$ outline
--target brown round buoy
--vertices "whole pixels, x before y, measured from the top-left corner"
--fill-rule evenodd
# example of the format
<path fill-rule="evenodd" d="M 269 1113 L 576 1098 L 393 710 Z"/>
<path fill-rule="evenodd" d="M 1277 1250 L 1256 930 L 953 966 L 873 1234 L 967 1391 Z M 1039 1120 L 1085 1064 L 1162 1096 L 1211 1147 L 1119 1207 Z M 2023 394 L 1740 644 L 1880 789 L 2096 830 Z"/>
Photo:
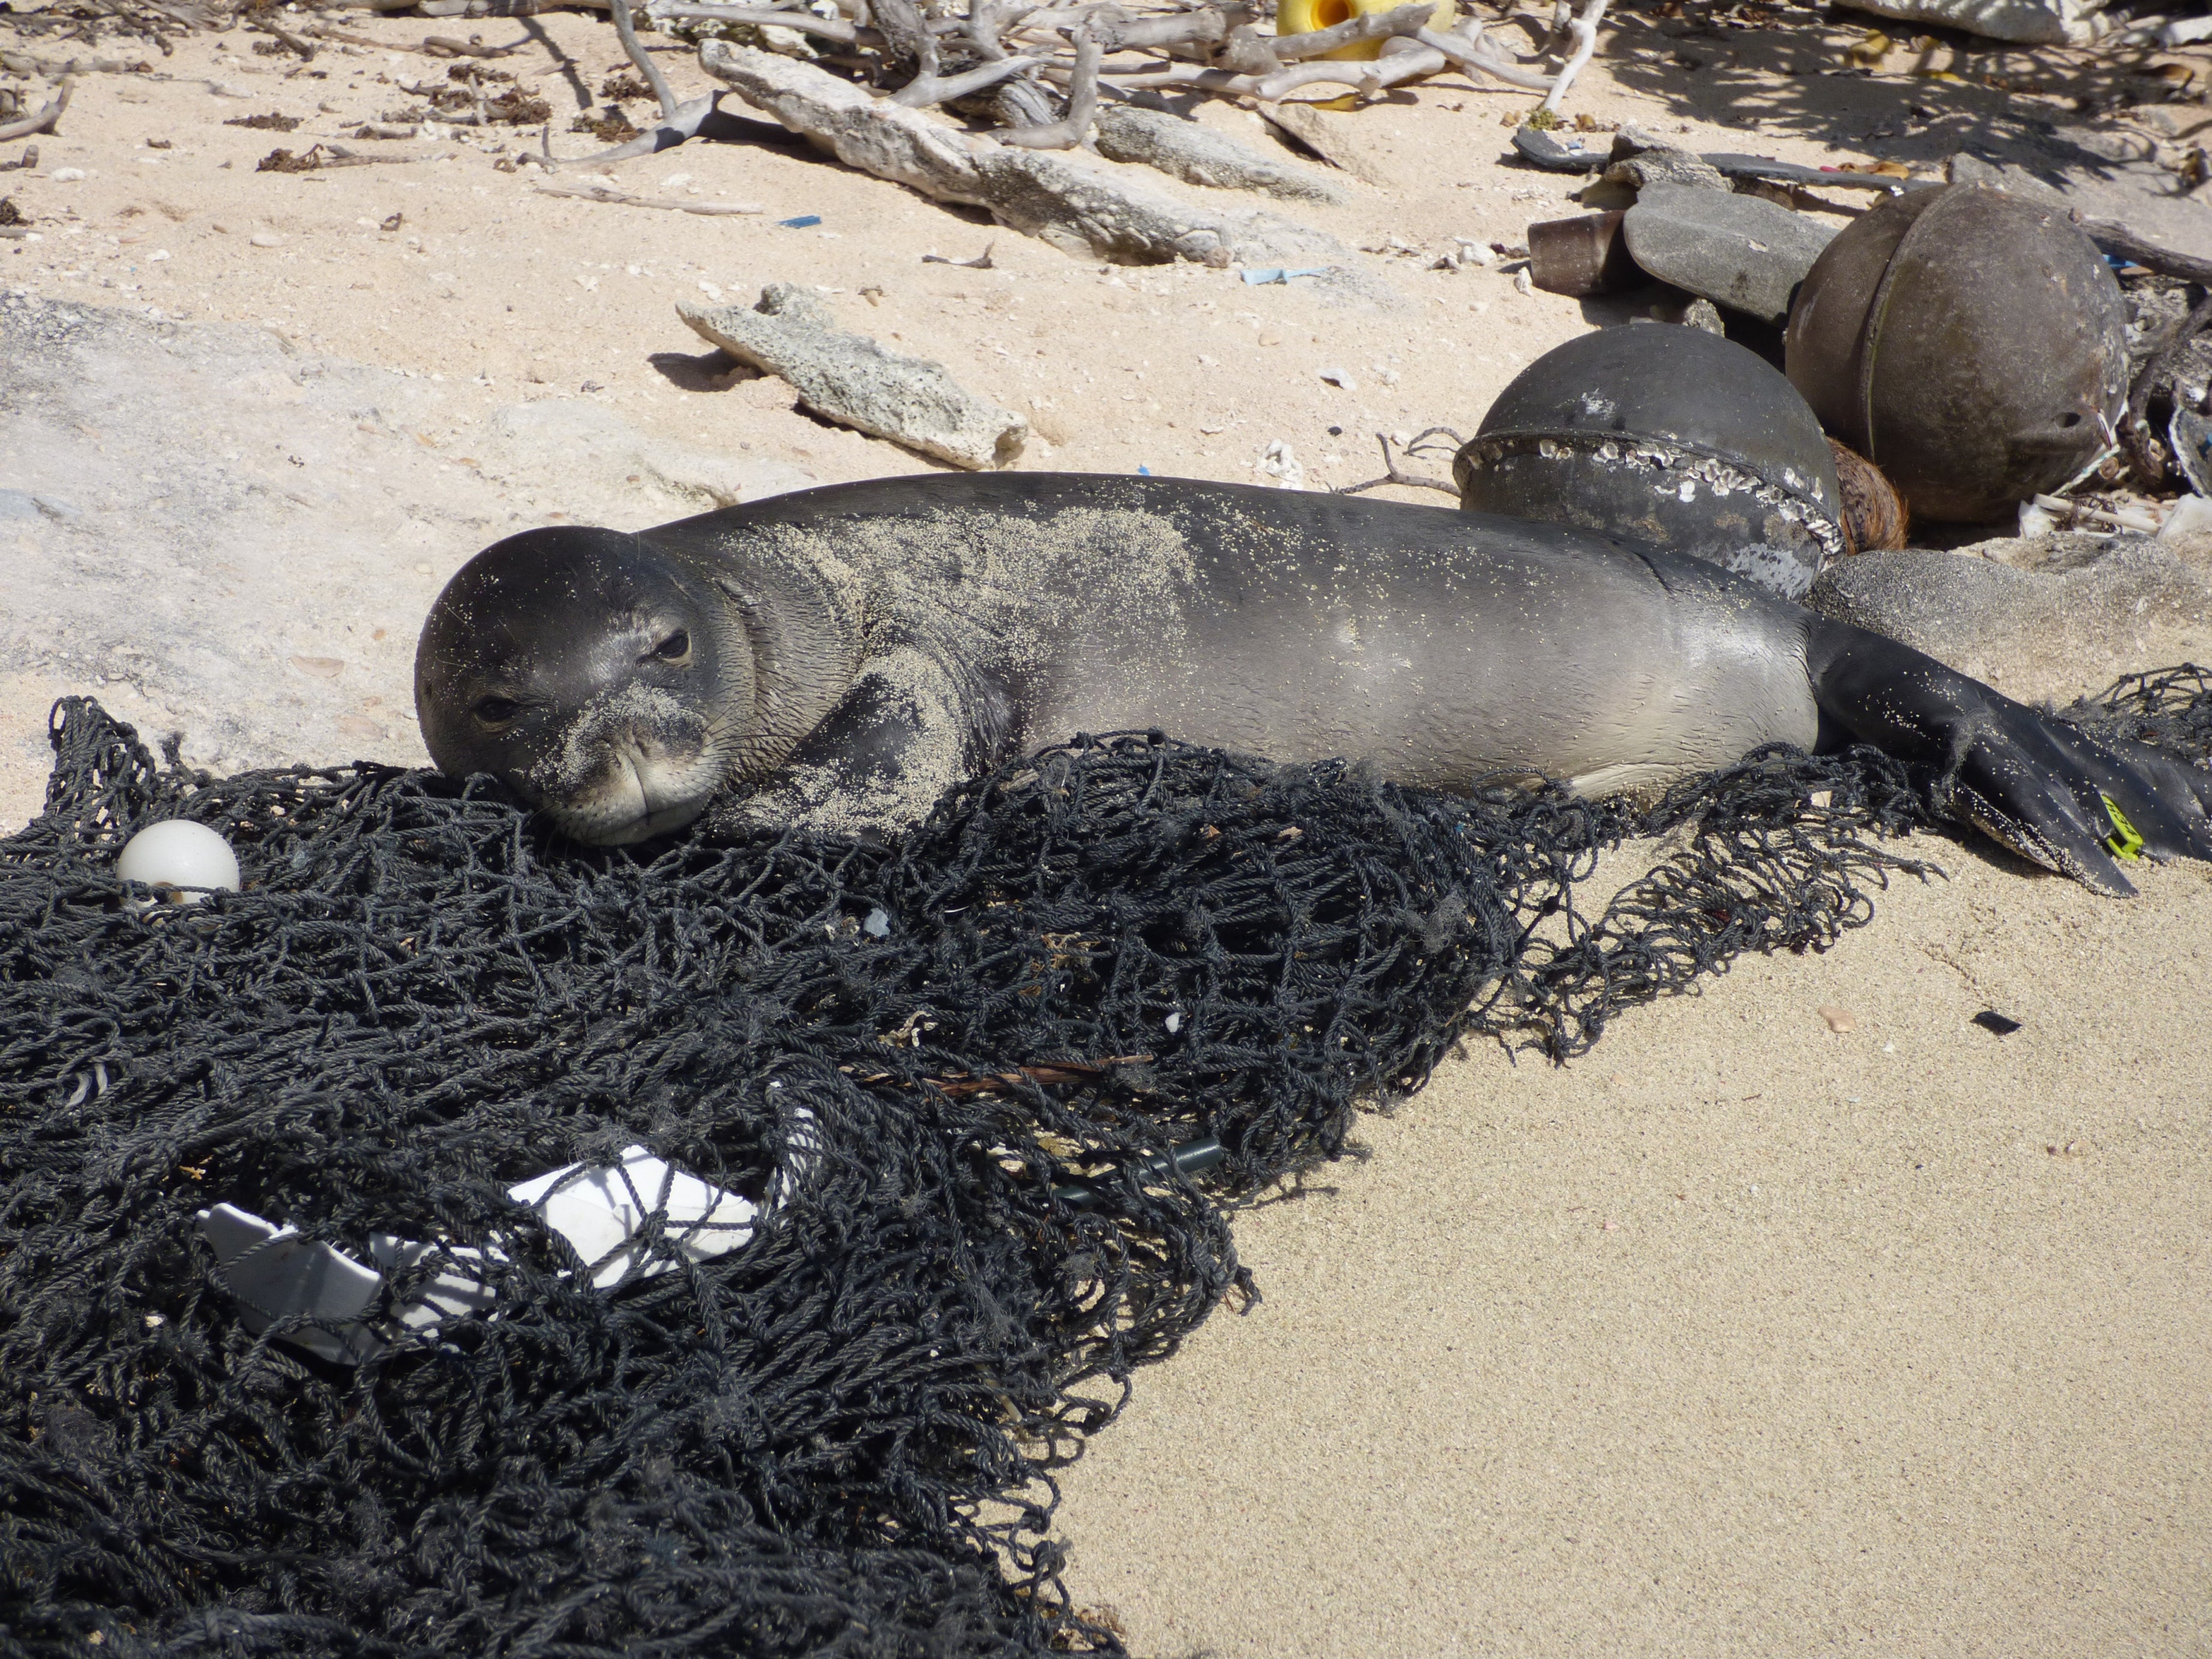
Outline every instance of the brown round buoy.
<path fill-rule="evenodd" d="M 2106 260 L 2063 210 L 1982 184 L 1961 184 L 1901 194 L 1856 220 L 1830 242 L 1800 288 L 1786 328 L 1786 373 L 1831 433 L 1873 461 L 1909 498 L 1923 519 L 1978 524 L 2012 518 L 2015 503 L 2063 483 L 2112 444 L 2128 387 L 2125 303 Z"/>
<path fill-rule="evenodd" d="M 1848 554 L 1902 550 L 1906 546 L 1910 519 L 1909 504 L 1879 468 L 1851 448 L 1832 437 L 1828 441 L 1838 479 L 1841 508 L 1839 515 Z"/>

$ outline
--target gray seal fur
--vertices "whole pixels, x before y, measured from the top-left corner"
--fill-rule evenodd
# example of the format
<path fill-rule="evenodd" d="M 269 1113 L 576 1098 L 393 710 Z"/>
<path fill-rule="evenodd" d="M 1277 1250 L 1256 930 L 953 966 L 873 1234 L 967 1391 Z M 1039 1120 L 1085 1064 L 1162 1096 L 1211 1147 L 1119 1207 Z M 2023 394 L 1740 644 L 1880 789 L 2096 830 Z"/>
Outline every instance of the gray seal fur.
<path fill-rule="evenodd" d="M 1729 763 L 1761 744 L 1873 741 L 1915 759 L 1950 754 L 1966 815 L 2030 854 L 2117 892 L 2127 884 L 2101 849 L 2100 789 L 2146 814 L 2182 852 L 2212 854 L 2198 792 L 2167 778 L 2055 775 L 2042 718 L 1886 638 L 1819 617 L 1700 560 L 1591 532 L 1462 511 L 1184 480 L 1036 474 L 910 477 L 820 489 L 711 513 L 634 534 L 563 526 L 508 538 L 464 566 L 433 608 L 418 647 L 417 703 L 427 744 L 442 770 L 495 773 L 577 839 L 611 844 L 647 838 L 712 810 L 719 823 L 793 825 L 838 835 L 895 832 L 919 821 L 949 787 L 1077 732 L 1141 728 L 1289 763 L 1353 757 L 1388 780 L 1456 793 L 1492 774 L 1551 777 L 1589 794 L 1650 787 Z"/>

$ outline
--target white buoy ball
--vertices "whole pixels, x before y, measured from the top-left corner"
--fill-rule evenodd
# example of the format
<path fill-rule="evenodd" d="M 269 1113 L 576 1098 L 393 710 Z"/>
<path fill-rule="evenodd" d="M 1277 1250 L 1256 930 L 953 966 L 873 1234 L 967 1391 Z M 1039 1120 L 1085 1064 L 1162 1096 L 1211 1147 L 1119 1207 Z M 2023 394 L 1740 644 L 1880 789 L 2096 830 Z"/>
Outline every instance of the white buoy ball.
<path fill-rule="evenodd" d="M 185 819 L 156 823 L 139 831 L 126 844 L 118 861 L 117 872 L 121 878 L 137 881 L 153 888 L 216 888 L 236 890 L 241 879 L 238 862 L 230 845 L 220 833 L 203 824 Z M 205 896 L 193 891 L 161 894 L 167 902 L 197 903 Z"/>

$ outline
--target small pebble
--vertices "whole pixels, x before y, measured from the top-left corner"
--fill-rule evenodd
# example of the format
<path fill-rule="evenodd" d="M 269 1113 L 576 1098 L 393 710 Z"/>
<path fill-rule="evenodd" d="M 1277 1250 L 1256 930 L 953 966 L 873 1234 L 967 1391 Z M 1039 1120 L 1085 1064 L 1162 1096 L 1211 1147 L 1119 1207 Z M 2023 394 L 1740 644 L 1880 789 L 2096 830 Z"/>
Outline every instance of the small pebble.
<path fill-rule="evenodd" d="M 1835 1005 L 1820 1005 L 1817 1011 L 1832 1033 L 1847 1034 L 1856 1031 L 1857 1025 L 1856 1016 L 1849 1010 Z"/>
<path fill-rule="evenodd" d="M 1337 386 L 1346 392 L 1356 392 L 1356 384 L 1346 370 L 1331 368 L 1320 370 L 1320 378 L 1325 381 Z"/>
<path fill-rule="evenodd" d="M 82 180 L 88 176 L 84 169 L 74 167 L 62 167 L 54 170 L 48 176 L 51 180 L 56 182 L 71 182 Z"/>
<path fill-rule="evenodd" d="M 283 245 L 286 238 L 278 234 L 269 232 L 253 234 L 249 239 L 251 246 L 262 248 L 273 248 Z"/>
<path fill-rule="evenodd" d="M 1525 266 L 1514 274 L 1513 286 L 1516 293 L 1525 295 L 1533 293 L 1533 280 L 1530 272 Z"/>

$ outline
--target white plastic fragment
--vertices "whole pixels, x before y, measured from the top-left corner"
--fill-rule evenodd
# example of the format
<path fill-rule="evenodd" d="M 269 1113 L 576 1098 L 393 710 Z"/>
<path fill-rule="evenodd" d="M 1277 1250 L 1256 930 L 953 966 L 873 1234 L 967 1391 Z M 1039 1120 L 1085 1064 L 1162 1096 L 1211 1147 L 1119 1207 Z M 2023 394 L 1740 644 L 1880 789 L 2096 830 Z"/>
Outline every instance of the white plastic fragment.
<path fill-rule="evenodd" d="M 354 1364 L 380 1352 L 385 1343 L 363 1322 L 382 1290 L 383 1276 L 327 1245 L 308 1240 L 290 1225 L 281 1226 L 225 1202 L 196 1213 L 200 1231 L 217 1255 L 227 1288 L 239 1307 L 246 1330 L 258 1335 L 281 1322 L 304 1317 L 317 1322 L 281 1332 L 276 1339 L 334 1362 Z"/>
<path fill-rule="evenodd" d="M 1182 1023 L 1182 1016 L 1180 1010 L 1170 1012 L 1164 1018 L 1164 1025 L 1166 1031 L 1171 1035 L 1177 1033 Z"/>
<path fill-rule="evenodd" d="M 878 906 L 871 910 L 862 923 L 862 930 L 872 937 L 879 939 L 887 938 L 890 930 L 889 912 Z"/>
<path fill-rule="evenodd" d="M 761 1206 L 657 1158 L 643 1146 L 624 1147 L 618 1164 L 610 1168 L 573 1164 L 509 1188 L 511 1200 L 536 1212 L 547 1226 L 568 1243 L 589 1270 L 594 1288 L 608 1288 L 632 1276 L 641 1279 L 668 1270 L 675 1264 L 664 1257 L 648 1260 L 638 1237 L 655 1214 L 662 1216 L 665 1239 L 672 1248 L 695 1261 L 710 1260 L 752 1240 Z"/>
<path fill-rule="evenodd" d="M 2158 532 L 2158 538 L 2163 541 L 2177 541 L 2187 535 L 2212 535 L 2212 500 L 2191 493 L 2182 496 L 2175 503 Z"/>
<path fill-rule="evenodd" d="M 194 905 L 203 901 L 205 892 L 188 890 L 238 890 L 241 876 L 236 857 L 227 840 L 215 830 L 191 820 L 172 819 L 149 825 L 130 838 L 117 861 L 116 874 L 122 879 L 138 882 L 155 890 L 156 901 Z M 144 908 L 141 900 L 131 908 Z"/>
<path fill-rule="evenodd" d="M 414 1242 L 389 1234 L 372 1235 L 369 1251 L 380 1273 L 296 1231 L 226 1203 L 197 1212 L 200 1230 L 217 1255 L 226 1284 L 247 1330 L 258 1335 L 280 1321 L 304 1318 L 316 1322 L 280 1333 L 277 1339 L 339 1364 L 357 1364 L 383 1352 L 394 1328 L 427 1336 L 445 1322 L 488 1312 L 498 1297 L 483 1267 L 509 1259 L 493 1243 L 481 1249 Z M 632 1145 L 613 1167 L 566 1166 L 509 1188 L 510 1199 L 535 1211 L 590 1266 L 594 1289 L 651 1277 L 675 1265 L 664 1256 L 645 1261 L 638 1237 L 658 1214 L 669 1245 L 696 1261 L 712 1260 L 752 1240 L 764 1207 L 713 1186 Z M 780 1208 L 811 1177 L 825 1151 L 818 1121 L 802 1107 L 791 1112 L 783 1158 L 771 1185 L 765 1213 Z M 390 1277 L 401 1277 L 435 1254 L 435 1271 L 383 1320 L 373 1318 Z"/>
<path fill-rule="evenodd" d="M 487 1281 L 442 1267 L 408 1301 L 394 1305 L 391 1316 L 408 1330 L 426 1334 L 445 1320 L 467 1316 L 492 1308 L 497 1294 Z M 401 1239 L 392 1234 L 375 1234 L 370 1239 L 372 1258 L 384 1273 L 397 1278 L 438 1249 L 457 1264 L 470 1267 L 490 1259 L 501 1264 L 507 1259 L 495 1248 L 484 1252 L 469 1247 L 441 1246 Z"/>
<path fill-rule="evenodd" d="M 2018 509 L 2018 535 L 2024 539 L 2034 539 L 2053 533 L 2057 526 L 2057 520 L 2053 514 L 2033 500 L 2020 502 Z"/>

